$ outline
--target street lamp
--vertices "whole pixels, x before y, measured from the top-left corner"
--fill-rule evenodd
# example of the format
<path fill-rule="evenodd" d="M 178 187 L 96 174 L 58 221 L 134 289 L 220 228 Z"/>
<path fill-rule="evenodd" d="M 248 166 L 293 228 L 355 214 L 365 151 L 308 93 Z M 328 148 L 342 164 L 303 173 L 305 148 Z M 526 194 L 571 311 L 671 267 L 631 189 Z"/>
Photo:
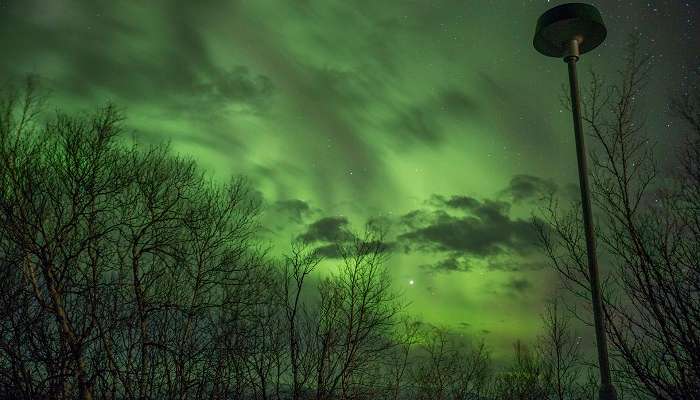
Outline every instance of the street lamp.
<path fill-rule="evenodd" d="M 607 31 L 599 11 L 593 6 L 582 3 L 569 3 L 557 6 L 544 13 L 538 20 L 533 44 L 536 50 L 546 56 L 561 58 L 568 64 L 570 91 L 578 165 L 578 169 L 587 252 L 598 357 L 601 381 L 599 392 L 599 400 L 617 400 L 617 395 L 611 380 L 604 320 L 601 299 L 601 293 L 596 252 L 595 236 L 592 217 L 586 151 L 582 128 L 580 97 L 576 69 L 576 64 L 581 55 L 598 47 L 605 39 Z"/>

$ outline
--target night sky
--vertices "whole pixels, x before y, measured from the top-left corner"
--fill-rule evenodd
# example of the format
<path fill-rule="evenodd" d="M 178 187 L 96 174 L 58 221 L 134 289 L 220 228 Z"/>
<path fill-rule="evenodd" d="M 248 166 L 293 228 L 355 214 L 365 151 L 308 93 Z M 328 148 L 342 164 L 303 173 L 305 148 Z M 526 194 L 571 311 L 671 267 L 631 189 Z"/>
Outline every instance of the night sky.
<path fill-rule="evenodd" d="M 390 227 L 391 273 L 411 313 L 433 324 L 442 324 L 486 339 L 495 349 L 504 348 L 516 338 L 531 339 L 539 330 L 543 301 L 558 287 L 557 278 L 540 256 L 529 219 L 542 193 L 554 190 L 566 198 L 578 196 L 571 115 L 559 104 L 567 69 L 562 61 L 541 56 L 531 46 L 536 18 L 557 1 L 360 0 L 136 1 L 0 0 L 1 77 L 11 81 L 28 73 L 37 74 L 51 92 L 50 105 L 64 110 L 89 111 L 110 100 L 126 112 L 129 134 L 142 143 L 170 142 L 174 151 L 194 157 L 212 175 L 221 180 L 235 173 L 248 176 L 265 201 L 265 238 L 281 253 L 293 238 L 307 240 L 334 257 L 329 241 L 350 239 L 346 229 L 360 230 L 367 220 L 381 220 Z M 638 35 L 653 61 L 653 75 L 644 100 L 648 133 L 656 143 L 659 158 L 665 160 L 684 132 L 668 113 L 668 95 L 682 89 L 691 66 L 697 65 L 699 4 L 694 1 L 595 1 L 608 25 L 608 42 L 580 62 L 583 83 L 589 66 L 611 77 L 620 66 L 620 56 L 629 34 Z"/>

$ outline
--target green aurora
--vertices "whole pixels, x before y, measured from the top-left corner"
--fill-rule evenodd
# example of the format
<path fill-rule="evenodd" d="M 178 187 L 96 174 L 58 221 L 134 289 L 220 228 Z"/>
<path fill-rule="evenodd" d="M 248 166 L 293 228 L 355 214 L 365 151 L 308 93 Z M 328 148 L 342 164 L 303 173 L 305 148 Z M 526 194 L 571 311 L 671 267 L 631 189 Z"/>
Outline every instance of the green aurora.
<path fill-rule="evenodd" d="M 431 323 L 445 325 L 485 339 L 493 349 L 507 349 L 516 338 L 529 339 L 538 333 L 543 302 L 560 284 L 539 253 L 529 222 L 541 192 L 555 189 L 572 200 L 577 194 L 571 115 L 559 102 L 567 72 L 561 60 L 543 58 L 530 47 L 536 18 L 555 1 L 437 1 L 293 0 L 72 2 L 67 0 L 0 1 L 0 42 L 5 53 L 0 68 L 3 78 L 13 80 L 27 73 L 36 73 L 51 92 L 50 103 L 64 110 L 90 110 L 110 100 L 124 109 L 129 130 L 137 141 L 147 143 L 170 141 L 174 151 L 194 157 L 207 172 L 222 180 L 235 173 L 249 177 L 265 201 L 265 238 L 281 253 L 294 237 L 302 236 L 321 245 L 347 228 L 360 230 L 366 221 L 380 219 L 387 222 L 394 251 L 390 263 L 395 282 L 413 314 Z M 686 61 L 679 39 L 689 25 L 675 24 L 694 12 L 679 2 L 658 2 L 656 11 L 645 2 L 597 1 L 611 31 L 606 45 L 582 60 L 582 72 L 591 66 L 604 73 L 614 73 L 627 34 L 640 34 L 646 50 L 653 55 L 656 78 L 649 87 L 648 108 L 659 111 L 648 118 L 649 132 L 660 141 L 660 153 L 674 143 L 665 136 L 678 133 L 665 111 L 667 94 L 681 83 Z M 669 28 L 660 33 L 651 21 L 662 21 Z"/>

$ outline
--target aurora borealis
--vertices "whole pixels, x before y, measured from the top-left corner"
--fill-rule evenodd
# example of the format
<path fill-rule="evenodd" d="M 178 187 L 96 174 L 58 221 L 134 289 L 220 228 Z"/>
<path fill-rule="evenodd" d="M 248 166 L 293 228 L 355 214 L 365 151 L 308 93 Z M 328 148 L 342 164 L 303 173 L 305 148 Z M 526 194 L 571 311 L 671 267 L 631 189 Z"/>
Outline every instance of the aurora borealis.
<path fill-rule="evenodd" d="M 50 103 L 66 110 L 90 110 L 110 100 L 123 109 L 134 140 L 145 143 L 170 141 L 174 151 L 193 157 L 211 174 L 222 180 L 233 174 L 248 176 L 264 200 L 265 238 L 280 250 L 296 236 L 321 246 L 345 238 L 347 227 L 359 231 L 367 220 L 383 220 L 390 228 L 391 268 L 395 286 L 402 291 L 410 312 L 422 319 L 484 338 L 496 349 L 506 348 L 515 338 L 531 338 L 538 333 L 543 302 L 558 286 L 557 278 L 540 256 L 530 219 L 541 193 L 554 190 L 574 200 L 577 188 L 570 114 L 559 102 L 567 72 L 561 60 L 543 58 L 532 49 L 531 38 L 537 16 L 558 2 L 462 0 L 365 1 L 309 0 L 96 2 L 59 0 L 0 1 L 0 41 L 4 50 L 0 70 L 4 79 L 14 79 L 28 73 L 37 74 L 51 92 Z M 591 66 L 604 74 L 614 74 L 628 34 L 641 36 L 643 49 L 653 57 L 653 75 L 645 104 L 649 135 L 659 142 L 660 159 L 682 136 L 666 108 L 669 93 L 682 89 L 690 67 L 698 62 L 684 41 L 697 38 L 697 4 L 681 1 L 597 1 L 610 33 L 604 46 L 582 59 L 581 73 Z"/>

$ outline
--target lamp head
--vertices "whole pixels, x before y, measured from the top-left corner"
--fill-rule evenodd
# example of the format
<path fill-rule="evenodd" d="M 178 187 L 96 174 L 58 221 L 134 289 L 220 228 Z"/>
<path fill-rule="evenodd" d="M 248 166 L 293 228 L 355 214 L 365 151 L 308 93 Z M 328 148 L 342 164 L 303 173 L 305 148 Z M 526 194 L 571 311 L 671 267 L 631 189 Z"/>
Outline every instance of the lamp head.
<path fill-rule="evenodd" d="M 537 51 L 547 56 L 561 58 L 569 55 L 571 40 L 578 40 L 578 53 L 583 54 L 596 48 L 606 39 L 607 31 L 600 13 L 594 6 L 583 3 L 566 3 L 547 10 L 538 20 L 533 45 Z"/>

